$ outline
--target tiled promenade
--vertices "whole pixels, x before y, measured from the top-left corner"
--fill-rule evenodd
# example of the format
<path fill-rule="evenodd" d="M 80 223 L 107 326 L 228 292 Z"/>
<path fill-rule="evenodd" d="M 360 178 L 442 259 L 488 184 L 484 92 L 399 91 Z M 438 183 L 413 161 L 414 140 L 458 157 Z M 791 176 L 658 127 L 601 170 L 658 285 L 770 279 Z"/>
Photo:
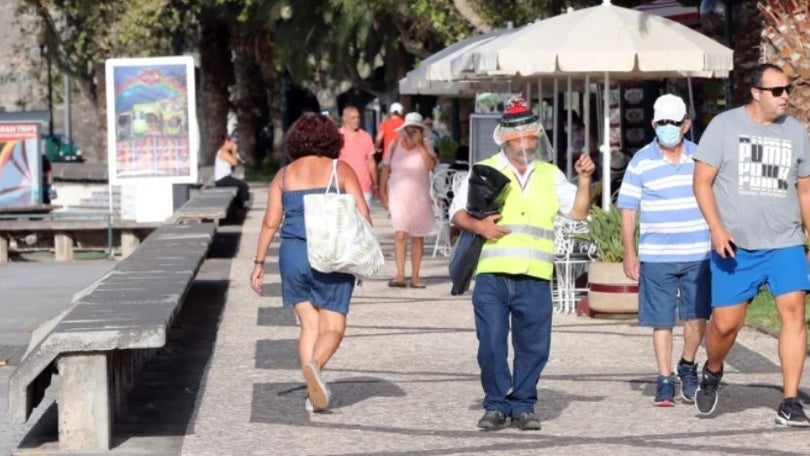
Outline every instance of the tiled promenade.
<path fill-rule="evenodd" d="M 570 315 L 555 315 L 551 357 L 539 385 L 538 413 L 544 429 L 536 433 L 508 429 L 493 433 L 479 432 L 474 424 L 482 414 L 472 310 L 469 296 L 451 297 L 446 272 L 446 257 L 430 258 L 428 250 L 423 268 L 427 289 L 391 289 L 386 285 L 393 272 L 392 230 L 383 210 L 374 207 L 374 221 L 390 260 L 382 274 L 356 291 L 343 344 L 324 373 L 335 398 L 331 412 L 311 415 L 303 411 L 304 391 L 297 356 L 297 329 L 292 310 L 282 308 L 277 263 L 273 257 L 267 261 L 265 297 L 256 297 L 247 284 L 265 200 L 264 188 L 254 187 L 254 207 L 243 227 L 222 227 L 237 251 L 206 261 L 201 272 L 202 285 L 192 291 L 166 353 L 161 355 L 131 398 L 132 410 L 117 424 L 114 454 L 211 456 L 242 455 L 510 455 L 769 455 L 810 454 L 810 430 L 784 429 L 773 424 L 781 384 L 775 338 L 752 330 L 743 330 L 729 360 L 717 413 L 709 418 L 697 417 L 693 406 L 679 403 L 675 408 L 659 409 L 652 406 L 655 376 L 650 330 L 638 328 L 633 321 L 591 320 Z M 22 454 L 51 454 L 55 443 L 37 443 L 36 432 L 30 432 Z M 810 375 L 804 374 L 803 391 L 810 389 Z M 19 431 L 0 434 L 18 439 Z M 699 361 L 706 359 L 701 348 Z"/>

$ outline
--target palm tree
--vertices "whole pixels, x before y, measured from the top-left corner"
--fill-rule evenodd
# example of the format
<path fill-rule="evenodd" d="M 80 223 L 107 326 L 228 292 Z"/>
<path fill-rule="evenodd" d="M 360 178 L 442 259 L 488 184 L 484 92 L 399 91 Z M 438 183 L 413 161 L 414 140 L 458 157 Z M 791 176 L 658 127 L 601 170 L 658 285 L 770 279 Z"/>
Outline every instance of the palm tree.
<path fill-rule="evenodd" d="M 810 3 L 800 0 L 766 0 L 758 2 L 757 7 L 761 13 L 764 23 L 764 28 L 761 35 L 761 53 L 763 60 L 781 67 L 790 78 L 796 90 L 790 98 L 790 113 L 804 123 L 806 127 L 810 127 L 810 59 L 807 50 L 810 45 Z"/>

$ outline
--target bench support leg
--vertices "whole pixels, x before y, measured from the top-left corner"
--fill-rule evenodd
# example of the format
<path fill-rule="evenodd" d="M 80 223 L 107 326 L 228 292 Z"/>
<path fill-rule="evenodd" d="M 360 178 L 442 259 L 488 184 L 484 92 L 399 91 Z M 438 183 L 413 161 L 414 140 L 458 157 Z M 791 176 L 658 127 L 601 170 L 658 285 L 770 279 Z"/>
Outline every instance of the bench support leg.
<path fill-rule="evenodd" d="M 72 261 L 74 257 L 73 254 L 73 239 L 71 235 L 67 233 L 55 233 L 54 238 L 55 257 L 55 261 L 60 262 Z"/>
<path fill-rule="evenodd" d="M 108 451 L 110 447 L 112 420 L 110 410 L 110 402 L 108 376 L 108 361 L 106 352 L 92 352 L 88 353 L 62 355 L 58 361 L 59 380 L 58 405 L 59 446 L 62 451 L 84 451 L 95 450 Z"/>
<path fill-rule="evenodd" d="M 8 239 L 0 232 L 0 263 L 5 263 L 9 261 L 9 246 Z"/>
<path fill-rule="evenodd" d="M 129 256 L 137 249 L 140 244 L 140 240 L 137 235 L 134 231 L 125 231 L 125 230 L 121 232 L 121 255 L 123 259 Z"/>

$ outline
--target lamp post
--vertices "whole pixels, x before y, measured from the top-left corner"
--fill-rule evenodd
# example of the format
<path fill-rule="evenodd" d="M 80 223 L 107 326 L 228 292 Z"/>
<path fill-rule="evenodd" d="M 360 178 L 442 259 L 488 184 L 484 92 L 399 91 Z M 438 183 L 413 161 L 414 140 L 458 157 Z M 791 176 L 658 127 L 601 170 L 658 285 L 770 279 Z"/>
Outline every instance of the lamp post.
<path fill-rule="evenodd" d="M 701 0 L 699 10 L 701 21 L 701 26 L 705 34 L 714 35 L 719 41 L 721 35 L 726 46 L 733 49 L 733 36 L 736 19 L 738 27 L 744 27 L 744 7 L 735 18 L 734 11 L 734 2 L 731 0 Z M 725 83 L 725 96 L 727 108 L 731 106 L 733 93 L 733 85 L 732 80 L 729 76 Z"/>
<path fill-rule="evenodd" d="M 40 52 L 40 56 L 46 58 L 47 66 L 47 83 L 48 93 L 49 131 L 49 141 L 52 137 L 54 132 L 53 130 L 54 126 L 53 119 L 53 106 L 52 83 L 52 73 L 50 51 L 48 48 L 47 40 L 44 33 L 41 31 L 38 37 L 38 41 Z"/>

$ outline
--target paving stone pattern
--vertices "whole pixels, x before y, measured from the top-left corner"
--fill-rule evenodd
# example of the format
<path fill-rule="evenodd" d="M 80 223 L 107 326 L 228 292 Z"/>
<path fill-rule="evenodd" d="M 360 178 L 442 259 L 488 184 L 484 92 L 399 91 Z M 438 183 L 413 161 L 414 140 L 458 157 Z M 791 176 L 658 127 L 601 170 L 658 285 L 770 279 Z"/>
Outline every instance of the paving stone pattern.
<path fill-rule="evenodd" d="M 726 366 L 726 378 L 717 412 L 710 418 L 697 417 L 693 406 L 680 403 L 669 409 L 653 408 L 655 373 L 650 330 L 637 327 L 635 321 L 594 320 L 555 314 L 550 360 L 539 384 L 538 412 L 544 429 L 536 433 L 508 429 L 492 433 L 478 431 L 474 425 L 482 413 L 473 316 L 469 294 L 453 298 L 446 274 L 447 258 L 430 258 L 428 249 L 423 268 L 427 289 L 391 289 L 386 284 L 393 274 L 392 228 L 382 208 L 374 206 L 375 227 L 382 240 L 388 263 L 381 274 L 357 290 L 351 306 L 346 337 L 324 373 L 335 398 L 330 413 L 309 414 L 304 411 L 304 387 L 297 357 L 297 327 L 292 310 L 281 308 L 280 287 L 275 257 L 269 258 L 264 296 L 258 298 L 247 285 L 266 196 L 258 187 L 254 191 L 254 207 L 243 226 L 240 249 L 232 264 L 228 293 L 212 355 L 197 406 L 182 445 L 182 455 L 380 455 L 543 454 L 568 455 L 670 454 L 785 455 L 810 453 L 810 430 L 783 429 L 772 424 L 781 389 L 776 339 L 752 330 L 743 330 Z M 675 354 L 680 351 L 680 329 L 676 329 Z M 802 382 L 806 389 L 810 384 L 807 373 Z M 699 361 L 706 359 L 701 348 Z"/>

